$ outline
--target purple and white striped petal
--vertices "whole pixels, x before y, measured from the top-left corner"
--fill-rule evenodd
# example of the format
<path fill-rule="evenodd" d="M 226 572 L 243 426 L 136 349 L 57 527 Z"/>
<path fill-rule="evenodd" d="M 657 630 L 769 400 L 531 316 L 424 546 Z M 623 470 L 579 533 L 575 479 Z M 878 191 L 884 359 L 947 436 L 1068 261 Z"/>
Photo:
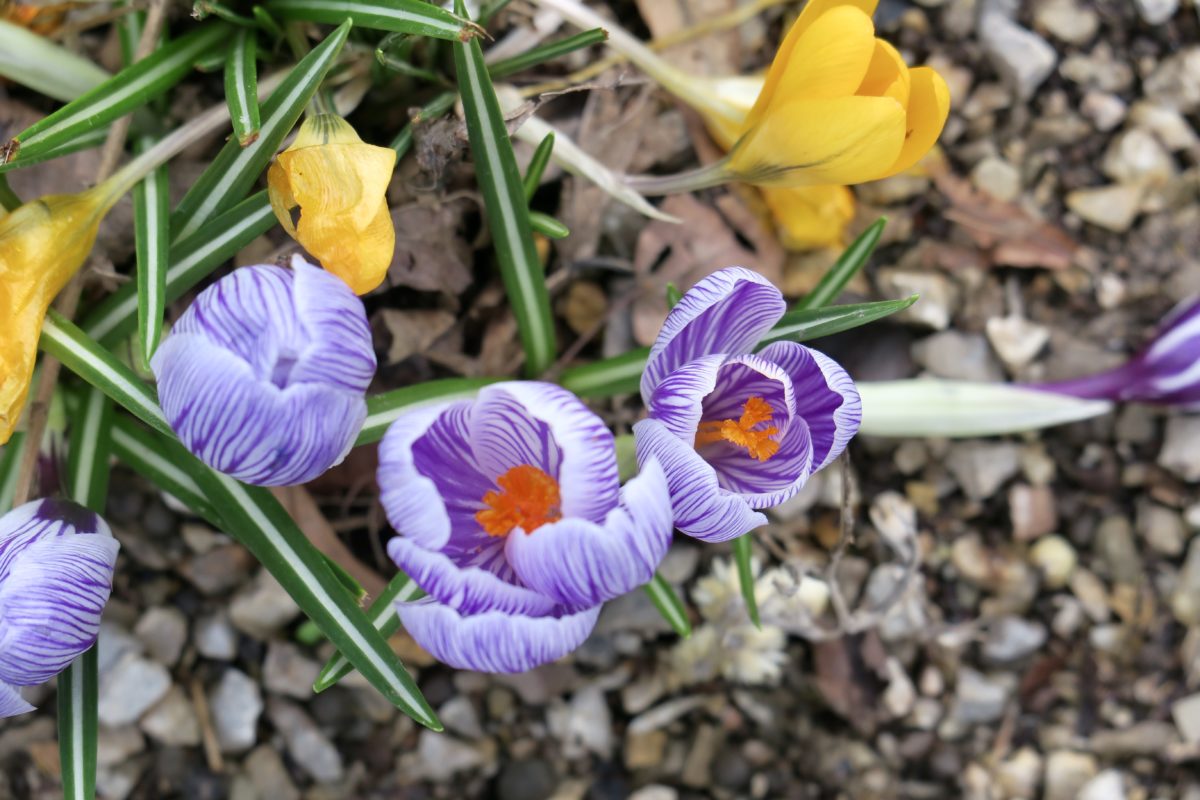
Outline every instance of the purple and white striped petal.
<path fill-rule="evenodd" d="M 559 616 L 525 616 L 493 611 L 465 617 L 447 606 L 426 599 L 417 602 L 396 604 L 404 627 L 422 647 L 440 661 L 453 667 L 491 673 L 513 673 L 526 671 L 564 657 L 582 644 L 594 627 L 600 611 L 599 607 Z"/>
<path fill-rule="evenodd" d="M 465 566 L 457 563 L 444 553 L 427 550 L 403 537 L 395 537 L 388 542 L 388 554 L 395 563 L 431 597 L 465 615 L 472 615 L 487 611 L 541 615 L 551 613 L 558 603 L 538 592 L 516 584 L 514 579 L 495 574 L 495 566 L 491 569 L 480 566 Z M 505 539 L 494 538 L 487 544 L 498 551 L 492 561 L 510 575 L 512 571 L 504 557 Z"/>
<path fill-rule="evenodd" d="M 713 273 L 700 281 L 687 292 L 669 314 L 651 350 L 641 382 L 641 395 L 648 404 L 657 385 L 669 374 L 687 362 L 716 353 L 739 354 L 749 352 L 775 324 L 786 310 L 786 304 L 779 290 L 759 274 L 741 267 L 730 267 Z"/>
<path fill-rule="evenodd" d="M 472 547 L 483 533 L 473 517 L 483 507 L 482 496 L 495 488 L 494 479 L 483 474 L 474 460 L 471 444 L 470 424 L 474 401 L 459 401 L 414 410 L 401 415 L 388 429 L 380 445 L 377 478 L 381 491 L 381 500 L 390 523 L 396 531 L 427 550 L 440 550 L 450 545 L 453 538 L 460 540 L 456 550 Z"/>
<path fill-rule="evenodd" d="M 735 538 L 767 523 L 764 515 L 753 510 L 744 498 L 719 487 L 716 471 L 691 446 L 672 434 L 665 426 L 653 419 L 639 421 L 634 427 L 638 463 L 644 467 L 653 458 L 659 462 L 666 476 L 673 509 L 675 527 L 685 534 L 709 542 L 723 542 Z"/>
<path fill-rule="evenodd" d="M 840 455 L 859 428 L 862 414 L 860 395 L 853 381 L 842 367 L 823 353 L 794 342 L 780 341 L 767 346 L 757 355 L 780 365 L 790 376 L 795 390 L 797 414 L 807 422 L 812 442 L 814 472 L 829 464 Z"/>
<path fill-rule="evenodd" d="M 111 536 L 91 534 L 45 537 L 25 547 L 15 560 L 9 574 L 0 584 L 0 681 L 15 685 L 33 685 L 43 683 L 63 671 L 76 658 L 96 642 L 102 611 L 111 591 L 112 577 L 119 545 Z"/>
<path fill-rule="evenodd" d="M 27 713 L 36 709 L 28 703 L 20 694 L 17 688 L 0 681 L 0 719 Z"/>
<path fill-rule="evenodd" d="M 507 538 L 506 551 L 508 560 L 516 574 L 525 585 L 571 609 L 584 609 L 599 605 L 649 582 L 669 547 L 672 534 L 672 513 L 665 474 L 656 460 L 650 459 L 642 468 L 640 475 L 627 483 L 621 494 L 621 505 L 611 511 L 602 526 L 580 518 L 568 518 L 540 527 L 533 533 L 514 532 Z"/>
<path fill-rule="evenodd" d="M 472 447 L 481 469 L 495 479 L 513 467 L 526 464 L 540 468 L 559 482 L 563 517 L 579 517 L 599 524 L 618 503 L 620 484 L 613 436 L 600 418 L 572 393 L 553 384 L 527 381 L 515 381 L 486 386 L 479 394 L 471 421 Z"/>
<path fill-rule="evenodd" d="M 251 484 L 286 485 L 308 481 L 344 459 L 366 416 L 364 393 L 374 373 L 375 361 L 370 331 L 362 303 L 340 279 L 297 258 L 292 269 L 263 265 L 240 268 L 203 291 L 183 315 L 151 361 L 159 383 L 160 400 L 169 422 L 186 446 L 208 465 Z"/>
<path fill-rule="evenodd" d="M 46 537 L 96 534 L 111 537 L 111 532 L 106 523 L 94 512 L 74 502 L 53 498 L 44 498 L 23 504 L 0 517 L 0 582 L 7 578 L 14 560 L 30 545 Z"/>
<path fill-rule="evenodd" d="M 196 334 L 175 334 L 167 338 L 154 356 L 161 406 L 172 428 L 189 450 L 208 466 L 254 485 L 290 485 L 310 481 L 341 461 L 350 450 L 367 414 L 363 394 L 314 383 L 294 383 L 283 388 L 258 378 L 248 364 Z"/>

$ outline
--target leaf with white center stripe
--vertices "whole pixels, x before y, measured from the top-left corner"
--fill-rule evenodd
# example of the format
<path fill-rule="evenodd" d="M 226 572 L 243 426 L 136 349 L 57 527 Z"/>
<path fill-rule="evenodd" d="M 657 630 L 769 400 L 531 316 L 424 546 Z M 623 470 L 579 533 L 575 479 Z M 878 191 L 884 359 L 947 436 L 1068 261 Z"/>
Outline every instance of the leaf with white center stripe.
<path fill-rule="evenodd" d="M 277 222 L 265 191 L 256 194 L 202 226 L 197 232 L 171 247 L 169 251 L 163 299 L 166 304 L 177 300 L 250 242 L 271 228 Z M 81 326 L 87 334 L 102 344 L 112 346 L 134 331 L 137 325 L 138 293 L 136 285 L 127 284 L 98 304 L 84 319 Z"/>
<path fill-rule="evenodd" d="M 685 608 L 682 602 L 668 583 L 657 572 L 653 579 L 644 588 L 659 612 L 672 627 L 678 635 L 684 638 L 690 637 L 692 633 L 692 627 Z"/>
<path fill-rule="evenodd" d="M 541 375 L 553 362 L 556 351 L 556 337 L 543 266 L 536 251 L 523 179 L 518 169 L 503 115 L 478 41 L 472 40 L 454 44 L 454 59 L 472 153 L 484 202 L 487 221 L 504 285 L 517 325 L 525 357 L 525 373 L 533 377 Z M 459 1 L 455 10 L 462 14 L 462 5 Z"/>
<path fill-rule="evenodd" d="M 218 509 L 225 531 L 242 543 L 265 567 L 323 633 L 388 700 L 422 724 L 439 731 L 442 726 L 405 669 L 321 555 L 269 491 L 247 486 L 202 464 L 175 439 L 151 389 L 115 357 L 58 314 L 52 311 L 43 325 L 41 347 L 59 359 L 69 369 L 110 396 L 117 403 L 165 436 L 155 438 L 152 448 L 184 468 L 212 508 Z"/>
<path fill-rule="evenodd" d="M 63 102 L 71 101 L 107 80 L 111 75 L 91 61 L 27 29 L 5 21 L 0 21 L 0 75 L 39 93 Z"/>
<path fill-rule="evenodd" d="M 461 41 L 479 34 L 481 29 L 468 21 L 422 0 L 275 0 L 266 4 L 266 10 L 282 20 L 304 20 L 338 25 L 348 19 L 352 19 L 355 25 L 360 27 L 456 41 Z"/>
<path fill-rule="evenodd" d="M 171 217 L 172 245 L 176 244 L 193 235 L 209 220 L 240 202 L 254 184 L 300 116 L 339 54 L 351 28 L 351 23 L 347 20 L 301 60 L 261 106 L 262 121 L 258 139 L 243 147 L 238 141 L 231 139 L 180 201 Z"/>
<path fill-rule="evenodd" d="M 224 78 L 226 97 L 236 138 L 242 147 L 246 147 L 259 137 L 260 111 L 257 97 L 256 32 L 248 28 L 239 28 L 227 55 Z"/>
<path fill-rule="evenodd" d="M 15 432 L 6 445 L 0 448 L 0 516 L 12 509 L 12 502 L 18 480 L 18 469 L 24 436 L 23 432 Z"/>
<path fill-rule="evenodd" d="M 148 57 L 124 69 L 108 80 L 21 132 L 0 153 L 1 161 L 18 163 L 14 159 L 30 159 L 53 150 L 75 139 L 81 134 L 102 127 L 162 95 L 190 72 L 194 63 L 213 49 L 223 46 L 229 30 L 222 22 L 203 26 L 164 46 Z"/>
<path fill-rule="evenodd" d="M 482 387 L 502 379 L 494 378 L 448 378 L 429 381 L 373 396 L 368 398 L 368 415 L 356 441 L 355 446 L 375 443 L 381 439 L 389 426 L 402 414 L 419 406 L 473 397 Z"/>
<path fill-rule="evenodd" d="M 169 206 L 167 165 L 163 164 L 152 171 L 133 191 L 139 331 L 143 366 L 148 369 L 149 361 L 160 343 L 165 316 L 167 272 L 169 265 Z M 144 152 L 155 141 L 150 137 L 142 137 L 137 144 L 139 152 Z"/>

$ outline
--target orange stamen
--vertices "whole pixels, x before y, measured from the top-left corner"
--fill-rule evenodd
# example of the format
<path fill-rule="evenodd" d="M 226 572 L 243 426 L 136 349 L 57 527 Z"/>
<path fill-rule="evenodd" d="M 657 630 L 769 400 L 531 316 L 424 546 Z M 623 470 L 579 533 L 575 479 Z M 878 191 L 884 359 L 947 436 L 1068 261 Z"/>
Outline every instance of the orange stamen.
<path fill-rule="evenodd" d="M 741 417 L 737 420 L 729 419 L 717 421 L 702 422 L 698 428 L 695 444 L 698 447 L 724 440 L 736 446 L 745 448 L 751 457 L 760 461 L 766 461 L 778 452 L 779 443 L 769 437 L 778 433 L 778 427 L 769 424 L 773 418 L 773 409 L 763 398 L 755 396 L 749 398 L 745 403 Z M 768 427 L 756 431 L 755 427 L 768 422 Z"/>
<path fill-rule="evenodd" d="M 528 534 L 545 524 L 562 519 L 560 489 L 556 480 L 538 467 L 530 465 L 519 465 L 508 470 L 495 481 L 502 491 L 488 491 L 481 500 L 488 507 L 476 513 L 475 518 L 489 536 L 503 537 L 518 527 Z"/>

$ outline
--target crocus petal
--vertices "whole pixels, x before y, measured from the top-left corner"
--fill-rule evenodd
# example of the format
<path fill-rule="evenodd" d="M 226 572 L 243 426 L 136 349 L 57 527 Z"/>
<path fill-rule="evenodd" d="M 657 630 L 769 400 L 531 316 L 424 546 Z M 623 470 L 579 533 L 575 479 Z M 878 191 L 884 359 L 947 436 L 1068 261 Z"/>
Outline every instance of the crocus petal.
<path fill-rule="evenodd" d="M 794 342 L 783 341 L 771 344 L 758 353 L 761 357 L 779 364 L 791 377 L 797 397 L 797 414 L 807 422 L 812 438 L 814 457 L 813 471 L 823 468 L 837 458 L 858 430 L 862 415 L 860 395 L 853 381 L 841 366 L 824 354 Z"/>
<path fill-rule="evenodd" d="M 0 586 L 0 680 L 14 685 L 32 685 L 44 682 L 58 674 L 94 643 L 99 629 L 101 613 L 111 591 L 112 577 L 119 545 L 111 536 L 92 534 L 46 537 L 28 546 L 16 559 L 12 570 Z"/>
<path fill-rule="evenodd" d="M 550 598 L 509 581 L 480 566 L 461 567 L 443 553 L 427 550 L 403 537 L 395 537 L 388 542 L 388 554 L 397 565 L 428 594 L 439 602 L 467 615 L 488 611 L 542 615 L 550 613 L 558 604 Z M 502 551 L 505 544 L 504 539 L 495 538 L 488 545 Z M 493 559 L 508 568 L 501 552 Z"/>
<path fill-rule="evenodd" d="M 845 186 L 835 185 L 822 186 L 762 187 L 762 196 L 772 214 L 781 243 L 788 249 L 799 250 L 831 246 L 840 248 L 845 242 L 845 230 L 856 214 L 854 194 Z"/>
<path fill-rule="evenodd" d="M 894 98 L 903 105 L 908 106 L 911 81 L 908 68 L 899 52 L 889 43 L 881 39 L 874 39 L 874 51 L 867 72 L 855 94 L 870 96 L 885 96 Z"/>
<path fill-rule="evenodd" d="M 875 51 L 874 26 L 869 15 L 854 6 L 840 5 L 815 18 L 794 43 L 795 56 L 789 58 L 776 86 L 772 110 L 780 103 L 796 98 L 831 98 L 852 95 L 863 82 Z"/>
<path fill-rule="evenodd" d="M 448 607 L 427 599 L 419 602 L 397 604 L 402 625 L 421 646 L 441 662 L 456 668 L 498 673 L 513 673 L 526 671 L 561 658 L 582 644 L 594 627 L 600 611 L 598 607 L 560 616 L 525 616 L 493 611 L 466 617 Z"/>
<path fill-rule="evenodd" d="M 20 694 L 17 688 L 0 681 L 0 719 L 27 713 L 36 709 L 28 703 Z"/>
<path fill-rule="evenodd" d="M 746 120 L 745 128 L 751 127 L 760 121 L 775 98 L 784 75 L 788 72 L 793 58 L 802 59 L 807 58 L 808 54 L 798 50 L 797 46 L 801 38 L 822 15 L 835 8 L 849 6 L 859 10 L 869 17 L 874 13 L 879 0 L 808 0 L 803 9 L 781 44 L 766 76 L 763 88 Z"/>
<path fill-rule="evenodd" d="M 781 186 L 860 183 L 878 179 L 892 173 L 905 143 L 907 117 L 905 107 L 891 97 L 844 96 L 824 99 L 794 98 L 784 99 L 740 140 L 730 156 L 729 166 L 732 172 L 750 182 Z M 917 82 L 913 81 L 914 100 L 917 92 Z"/>
<path fill-rule="evenodd" d="M 259 485 L 291 485 L 311 480 L 339 462 L 347 455 L 367 415 L 363 394 L 315 384 L 293 384 L 284 389 L 258 378 L 249 365 L 195 334 L 172 334 L 160 347 L 153 359 L 163 411 L 176 434 L 194 455 L 213 468 L 248 483 Z"/>
<path fill-rule="evenodd" d="M 943 129 L 950 110 L 950 95 L 948 86 L 942 76 L 930 67 L 918 67 L 909 70 L 910 84 L 910 93 L 907 109 L 904 144 L 895 162 L 881 177 L 897 174 L 910 168 L 923 158 L 935 144 Z"/>
<path fill-rule="evenodd" d="M 681 441 L 664 426 L 653 419 L 639 421 L 634 427 L 637 456 L 640 465 L 645 465 L 655 458 L 660 463 L 666 476 L 672 504 L 675 525 L 683 533 L 708 542 L 722 542 L 738 537 L 766 523 L 766 517 L 752 509 L 743 497 L 719 488 L 716 471 L 689 445 Z"/>
<path fill-rule="evenodd" d="M 584 609 L 599 605 L 649 582 L 667 550 L 672 536 L 672 512 L 665 474 L 657 461 L 650 459 L 637 477 L 627 483 L 622 493 L 622 505 L 612 510 L 602 526 L 576 517 L 543 526 L 531 534 L 516 532 L 508 537 L 505 555 L 523 584 L 571 609 Z"/>
<path fill-rule="evenodd" d="M 577 517 L 599 523 L 618 502 L 620 483 L 613 436 L 600 418 L 570 392 L 552 384 L 526 381 L 492 384 L 481 390 L 472 416 L 471 442 L 483 473 L 497 477 L 514 467 L 525 464 L 540 468 L 560 483 L 561 510 L 564 517 Z"/>
<path fill-rule="evenodd" d="M 279 155 L 278 160 L 288 176 L 291 193 L 301 209 L 301 218 L 298 230 L 302 238 L 306 216 L 336 216 L 351 232 L 365 229 L 377 213 L 379 200 L 384 197 L 396 161 L 396 152 L 387 148 L 360 143 L 356 145 L 316 145 L 287 151 Z"/>
<path fill-rule="evenodd" d="M 55 498 L 44 498 L 25 503 L 0 517 L 0 584 L 7 578 L 16 560 L 27 547 L 47 537 L 96 534 L 111 537 L 111 530 L 99 515 L 76 503 Z"/>
<path fill-rule="evenodd" d="M 389 427 L 380 444 L 377 478 L 386 515 L 395 530 L 425 549 L 439 550 L 447 546 L 454 531 L 480 530 L 473 517 L 482 507 L 482 497 L 493 488 L 493 481 L 480 472 L 471 454 L 469 424 L 473 404 L 471 400 L 416 409 L 404 413 Z"/>
<path fill-rule="evenodd" d="M 648 416 L 664 425 L 673 435 L 686 442 L 693 442 L 703 414 L 703 401 L 714 389 L 721 366 L 726 362 L 727 355 L 715 354 L 690 361 L 667 375 L 658 383 L 646 404 Z"/>
<path fill-rule="evenodd" d="M 813 448 L 808 426 L 803 418 L 798 416 L 789 422 L 779 440 L 779 450 L 765 462 L 753 459 L 745 450 L 721 443 L 703 449 L 703 456 L 717 473 L 718 486 L 739 496 L 753 509 L 771 508 L 789 499 L 801 490 L 813 472 Z"/>
<path fill-rule="evenodd" d="M 296 255 L 291 262 L 294 279 L 294 302 L 298 324 L 307 336 L 307 342 L 289 376 L 289 383 L 315 383 L 341 387 L 349 391 L 365 392 L 373 379 L 377 366 L 370 327 L 365 315 L 362 303 L 353 293 L 347 292 L 338 277 L 315 267 Z"/>
<path fill-rule="evenodd" d="M 719 353 L 737 354 L 747 352 L 755 346 L 785 312 L 786 304 L 779 290 L 761 275 L 742 267 L 731 267 L 714 272 L 693 286 L 669 313 L 651 350 L 641 382 L 641 393 L 644 401 L 648 403 L 658 383 L 666 376 L 684 364 L 701 357 Z"/>

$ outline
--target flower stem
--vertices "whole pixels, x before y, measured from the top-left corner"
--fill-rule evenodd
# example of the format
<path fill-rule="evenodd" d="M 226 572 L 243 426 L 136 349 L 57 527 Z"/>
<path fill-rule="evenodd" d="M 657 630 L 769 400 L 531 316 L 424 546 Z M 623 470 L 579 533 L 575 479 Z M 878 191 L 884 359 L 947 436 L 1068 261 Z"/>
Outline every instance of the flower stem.
<path fill-rule="evenodd" d="M 737 179 L 728 169 L 728 156 L 719 160 L 688 171 L 667 175 L 629 175 L 624 177 L 625 185 L 643 195 L 661 195 L 690 192 L 721 185 Z"/>

